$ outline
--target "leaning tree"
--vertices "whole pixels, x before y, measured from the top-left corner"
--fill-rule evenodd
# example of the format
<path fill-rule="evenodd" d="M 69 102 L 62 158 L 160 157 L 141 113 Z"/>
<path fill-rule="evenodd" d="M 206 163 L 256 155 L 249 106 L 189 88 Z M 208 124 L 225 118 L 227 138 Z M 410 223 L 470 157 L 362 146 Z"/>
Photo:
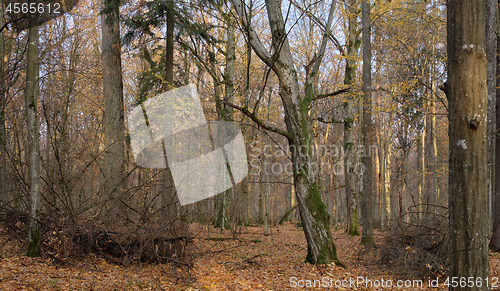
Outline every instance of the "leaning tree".
<path fill-rule="evenodd" d="M 321 43 L 315 58 L 307 67 L 304 89 L 300 87 L 284 21 L 281 8 L 281 0 L 266 0 L 267 14 L 272 35 L 271 52 L 266 48 L 248 21 L 245 3 L 241 0 L 233 0 L 232 2 L 246 33 L 246 38 L 256 54 L 276 75 L 279 81 L 279 94 L 284 110 L 285 130 L 270 126 L 262 121 L 245 107 L 240 107 L 233 104 L 227 104 L 241 111 L 263 128 L 287 137 L 293 166 L 294 186 L 303 229 L 307 241 L 308 249 L 306 261 L 315 264 L 326 264 L 333 262 L 338 265 L 343 265 L 337 257 L 336 250 L 331 233 L 329 215 L 320 195 L 317 178 L 317 174 L 309 167 L 317 162 L 313 152 L 312 124 L 308 117 L 308 112 L 312 102 L 319 98 L 313 89 L 326 48 L 334 13 L 335 1 L 331 4 Z M 343 91 L 342 90 L 328 94 L 322 94 L 322 96 L 332 96 Z"/>

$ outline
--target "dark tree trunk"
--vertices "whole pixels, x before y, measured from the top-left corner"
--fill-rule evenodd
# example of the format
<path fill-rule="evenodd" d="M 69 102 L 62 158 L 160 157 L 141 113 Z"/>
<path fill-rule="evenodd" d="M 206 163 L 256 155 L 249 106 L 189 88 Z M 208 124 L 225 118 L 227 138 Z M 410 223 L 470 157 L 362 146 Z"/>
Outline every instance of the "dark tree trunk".
<path fill-rule="evenodd" d="M 493 151 L 495 156 L 494 171 L 494 176 L 492 186 L 493 196 L 493 209 L 492 213 L 493 217 L 492 236 L 489 245 L 490 249 L 495 252 L 500 252 L 500 137 L 499 133 L 500 129 L 500 98 L 495 98 L 495 105 L 496 103 L 495 113 L 496 117 L 495 122 L 495 129 L 494 133 L 495 141 L 495 150 Z M 500 75 L 497 73 L 500 72 L 500 39 L 498 36 L 496 39 L 497 43 L 496 54 L 496 68 L 497 72 L 496 77 L 496 83 L 500 83 Z M 496 88 L 496 95 L 500 94 L 500 88 Z M 496 24 L 497 31 L 498 29 L 499 23 Z M 497 5 L 500 5 L 500 0 L 499 0 Z"/>
<path fill-rule="evenodd" d="M 5 123 L 5 108 L 7 103 L 6 96 L 6 81 L 4 57 L 5 56 L 4 37 L 4 33 L 2 30 L 0 33 L 0 184 L 1 182 L 0 191 L 0 206 L 1 206 L 8 201 L 8 194 L 7 173 L 7 166 L 6 159 L 7 153 L 6 149 L 7 139 Z M 0 27 L 4 26 L 4 13 L 3 8 L 0 12 Z M 4 7 L 3 4 L 3 0 L 0 0 L 0 7 Z"/>
<path fill-rule="evenodd" d="M 497 28 L 497 0 L 486 0 L 486 20 L 485 24 L 486 34 L 486 53 L 488 58 L 487 71 L 487 89 L 488 93 L 487 124 L 488 159 L 488 184 L 489 210 L 490 218 L 493 218 L 494 188 L 495 186 L 495 149 L 496 141 L 495 137 L 496 123 L 496 77 L 497 72 L 496 68 L 497 64 L 496 60 L 497 44 L 497 38 L 496 34 Z"/>
<path fill-rule="evenodd" d="M 489 222 L 488 216 L 487 153 L 487 57 L 485 47 L 485 0 L 449 0 L 447 16 L 448 26 L 447 30 L 448 46 L 448 80 L 445 89 L 449 103 L 449 145 L 450 149 L 449 170 L 449 206 L 450 266 L 448 277 L 467 277 L 482 278 L 483 282 L 482 287 L 466 288 L 458 288 L 454 290 L 489 290 L 483 280 L 489 277 L 488 248 Z"/>
<path fill-rule="evenodd" d="M 363 143 L 365 152 L 363 158 L 363 162 L 365 170 L 363 178 L 362 211 L 362 219 L 363 223 L 361 244 L 371 244 L 374 242 L 373 233 L 373 197 L 376 192 L 376 187 L 378 187 L 377 179 L 373 159 L 375 158 L 373 150 L 376 150 L 376 145 L 375 132 L 372 119 L 372 112 L 374 108 L 374 103 L 371 96 L 371 35 L 370 31 L 371 27 L 370 9 L 370 4 L 369 0 L 362 0 L 362 15 L 363 47 L 363 64 L 362 89 L 364 97 L 363 100 L 363 120 L 362 124 L 363 134 Z"/>
<path fill-rule="evenodd" d="M 174 38 L 175 16 L 175 5 L 173 0 L 167 0 L 166 19 L 165 51 L 165 85 L 167 91 L 174 89 Z M 163 218 L 167 219 L 167 221 L 171 221 L 175 220 L 179 211 L 179 203 L 175 193 L 173 178 L 166 156 L 165 157 L 165 169 L 162 170 L 162 183 L 163 185 L 160 191 L 162 207 Z"/>

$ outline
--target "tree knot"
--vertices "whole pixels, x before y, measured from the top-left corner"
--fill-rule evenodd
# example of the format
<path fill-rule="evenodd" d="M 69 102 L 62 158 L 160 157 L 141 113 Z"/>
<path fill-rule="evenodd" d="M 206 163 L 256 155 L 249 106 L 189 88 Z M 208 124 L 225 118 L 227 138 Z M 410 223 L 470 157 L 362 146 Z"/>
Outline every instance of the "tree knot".
<path fill-rule="evenodd" d="M 469 123 L 469 128 L 473 130 L 475 130 L 479 127 L 480 121 L 480 119 L 476 116 L 470 120 Z"/>

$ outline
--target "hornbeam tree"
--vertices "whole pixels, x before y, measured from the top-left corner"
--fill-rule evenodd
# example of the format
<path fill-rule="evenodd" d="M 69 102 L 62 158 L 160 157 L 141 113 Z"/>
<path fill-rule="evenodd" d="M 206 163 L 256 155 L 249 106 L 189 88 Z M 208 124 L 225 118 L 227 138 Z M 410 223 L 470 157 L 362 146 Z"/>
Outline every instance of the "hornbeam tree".
<path fill-rule="evenodd" d="M 474 288 L 458 287 L 452 290 L 488 290 L 490 287 L 483 281 L 489 279 L 488 249 L 489 221 L 488 213 L 487 166 L 487 60 L 485 44 L 485 0 L 448 0 L 447 15 L 448 79 L 444 87 L 449 103 L 449 211 L 450 267 L 448 276 L 463 278 L 481 278 L 483 283 L 480 287 L 477 283 Z"/>
<path fill-rule="evenodd" d="M 38 18 L 32 14 L 29 14 L 28 19 L 29 23 L 28 36 L 26 85 L 25 96 L 25 107 L 28 138 L 29 176 L 30 185 L 29 189 L 30 197 L 30 213 L 29 236 L 27 255 L 30 257 L 38 257 L 40 254 L 40 247 L 41 229 L 39 216 L 40 208 L 40 138 L 37 109 L 39 92 L 39 58 L 38 54 L 39 34 Z"/>
<path fill-rule="evenodd" d="M 281 0 L 266 0 L 267 13 L 272 35 L 271 52 L 266 48 L 260 40 L 255 31 L 247 23 L 245 5 L 242 0 L 232 0 L 234 7 L 247 32 L 247 38 L 258 57 L 275 72 L 279 81 L 279 93 L 284 109 L 284 118 L 286 125 L 286 131 L 267 125 L 245 107 L 232 106 L 249 116 L 252 120 L 265 129 L 281 134 L 287 138 L 292 155 L 294 184 L 297 202 L 308 247 L 306 261 L 315 264 L 327 264 L 333 262 L 338 265 L 343 265 L 338 259 L 330 228 L 330 218 L 319 192 L 317 173 L 309 170 L 308 165 L 313 165 L 317 162 L 313 152 L 313 142 L 311 122 L 308 118 L 309 107 L 317 97 L 315 93 L 313 84 L 317 78 L 318 71 L 324 55 L 333 17 L 335 1 L 332 3 L 323 37 L 315 59 L 311 63 L 306 72 L 305 90 L 301 91 L 295 66 L 289 43 L 281 8 Z"/>

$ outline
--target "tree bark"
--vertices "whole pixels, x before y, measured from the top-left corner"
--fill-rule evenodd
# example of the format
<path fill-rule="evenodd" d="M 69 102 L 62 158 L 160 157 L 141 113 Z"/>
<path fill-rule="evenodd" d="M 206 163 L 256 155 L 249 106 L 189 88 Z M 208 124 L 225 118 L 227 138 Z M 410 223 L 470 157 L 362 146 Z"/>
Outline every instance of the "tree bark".
<path fill-rule="evenodd" d="M 487 60 L 485 44 L 485 0 L 449 0 L 447 13 L 448 63 L 448 79 L 446 89 L 449 105 L 449 145 L 450 149 L 449 184 L 449 206 L 450 266 L 448 276 L 453 277 L 459 277 L 489 278 L 488 247 L 489 224 L 488 215 L 488 205 L 487 164 Z M 457 288 L 453 290 L 488 290 L 489 286 L 484 283 L 481 287 L 467 288 Z"/>
<path fill-rule="evenodd" d="M 380 229 L 382 227 L 381 223 L 382 215 L 382 198 L 380 194 L 380 161 L 379 148 L 380 140 L 378 127 L 374 123 L 376 122 L 375 103 L 372 98 L 372 109 L 371 114 L 373 119 L 372 124 L 371 130 L 373 131 L 373 143 L 369 149 L 369 153 L 372 159 L 373 172 L 372 191 L 374 200 L 373 215 L 373 224 L 374 228 Z"/>
<path fill-rule="evenodd" d="M 488 161 L 488 185 L 489 207 L 489 211 L 490 219 L 493 218 L 494 189 L 495 185 L 495 147 L 496 141 L 495 137 L 496 123 L 496 77 L 497 72 L 496 67 L 497 37 L 497 8 L 498 4 L 496 0 L 486 0 L 486 18 L 485 22 L 486 36 L 486 53 L 488 57 L 487 70 L 487 90 L 488 94 L 487 119 L 487 123 Z"/>
<path fill-rule="evenodd" d="M 496 98 L 496 108 L 495 112 L 496 116 L 496 124 L 495 137 L 496 141 L 495 146 L 495 163 L 494 196 L 493 219 L 493 227 L 492 236 L 489 245 L 490 249 L 495 252 L 500 252 L 500 131 L 500 98 Z M 500 38 L 497 37 L 497 44 L 496 67 L 498 73 L 500 70 Z M 496 81 L 498 83 L 500 83 L 500 76 L 497 72 Z M 497 87 L 496 92 L 497 95 L 500 94 L 500 88 Z M 500 0 L 498 0 L 498 5 L 500 5 Z M 500 23 L 497 23 L 497 27 L 499 27 Z"/>
<path fill-rule="evenodd" d="M 33 14 L 29 14 L 28 18 L 29 24 L 28 37 L 26 85 L 25 96 L 25 106 L 28 137 L 29 177 L 30 185 L 29 189 L 30 197 L 30 216 L 28 245 L 27 256 L 32 257 L 38 257 L 40 254 L 40 242 L 41 236 L 40 213 L 40 141 L 37 110 L 39 93 L 39 55 L 38 45 L 39 41 L 38 24 L 38 20 L 37 16 Z"/>
<path fill-rule="evenodd" d="M 381 194 L 380 192 L 381 200 L 381 224 L 382 228 L 383 228 L 389 225 L 391 218 L 391 163 L 391 146 L 390 142 L 391 130 L 391 126 L 389 120 L 386 120 L 384 113 L 381 113 L 381 117 L 379 120 L 381 121 L 380 125 L 383 130 L 380 130 L 380 151 L 381 155 L 380 159 L 381 169 Z"/>
<path fill-rule="evenodd" d="M 425 164 L 425 155 L 426 149 L 425 145 L 426 137 L 426 118 L 425 113 L 426 109 L 425 104 L 425 100 L 421 100 L 419 109 L 421 112 L 420 128 L 420 132 L 417 139 L 417 164 L 418 186 L 418 197 L 417 204 L 415 210 L 417 213 L 416 218 L 420 221 L 423 219 L 424 205 L 427 202 L 425 198 L 427 196 L 425 192 L 425 171 L 426 173 Z"/>
<path fill-rule="evenodd" d="M 391 135 L 392 132 L 391 129 L 392 124 L 390 116 L 386 123 L 386 127 L 384 150 L 384 171 L 382 174 L 384 177 L 384 183 L 383 187 L 384 191 L 385 209 L 384 213 L 385 215 L 385 225 L 388 226 L 390 225 L 392 218 L 393 220 L 395 211 L 395 207 L 392 206 L 396 204 L 393 201 L 397 200 L 392 196 L 391 189 L 391 170 L 392 172 L 391 163 L 392 152 Z"/>
<path fill-rule="evenodd" d="M 167 5 L 166 12 L 165 56 L 165 87 L 166 91 L 174 89 L 174 37 L 175 17 L 174 2 L 171 0 L 167 0 L 166 5 Z M 174 221 L 177 217 L 179 210 L 178 198 L 175 196 L 175 192 L 173 180 L 169 165 L 167 159 L 165 152 L 165 169 L 161 170 L 162 187 L 160 191 L 162 207 L 162 217 L 169 221 Z"/>
<path fill-rule="evenodd" d="M 7 102 L 6 97 L 6 85 L 5 64 L 4 60 L 5 55 L 4 38 L 4 33 L 2 30 L 0 33 L 0 179 L 2 186 L 0 186 L 0 206 L 2 206 L 8 201 L 7 166 L 7 153 L 6 149 L 7 139 L 5 123 L 5 110 Z M 0 27 L 4 26 L 4 19 L 3 0 L 0 0 L 0 7 L 2 7 L 0 14 Z"/>
<path fill-rule="evenodd" d="M 372 112 L 374 108 L 371 93 L 371 28 L 370 5 L 369 0 L 362 0 L 362 7 L 363 63 L 362 89 L 363 93 L 363 120 L 362 124 L 363 134 L 363 144 L 365 151 L 363 158 L 363 162 L 365 169 L 363 177 L 362 211 L 363 219 L 362 237 L 361 244 L 374 244 L 373 231 L 373 196 L 375 192 L 375 175 L 373 159 L 371 151 L 372 146 L 375 146 L 375 132 L 373 127 Z"/>
<path fill-rule="evenodd" d="M 235 62 L 235 25 L 230 14 L 226 14 L 227 25 L 226 44 L 226 66 L 224 74 L 224 102 L 231 102 L 233 98 L 234 92 Z M 222 232 L 228 225 L 229 221 L 227 205 L 231 198 L 233 202 L 236 197 L 231 197 L 234 192 L 234 187 L 219 195 L 219 202 L 217 214 L 215 227 L 220 227 Z M 226 105 L 220 100 L 219 95 L 216 94 L 216 102 L 218 118 L 225 121 L 229 121 L 233 119 L 233 108 Z M 213 60 L 213 64 L 215 65 L 215 60 Z"/>
<path fill-rule="evenodd" d="M 427 122 L 428 130 L 428 143 L 427 148 L 428 150 L 426 154 L 428 155 L 427 162 L 427 190 L 428 199 L 427 211 L 436 213 L 439 209 L 436 205 L 440 205 L 438 171 L 437 139 L 436 135 L 437 131 L 436 124 L 436 107 L 434 98 L 432 97 L 435 87 L 434 73 L 431 73 L 430 79 L 431 87 L 428 93 L 429 97 Z M 431 72 L 435 72 L 434 66 L 432 66 Z"/>
<path fill-rule="evenodd" d="M 348 100 L 344 103 L 345 118 L 344 119 L 344 166 L 345 188 L 347 200 L 347 233 L 352 236 L 359 235 L 359 227 L 358 196 L 356 189 L 354 171 L 356 159 L 354 145 L 354 130 L 353 132 L 355 110 L 354 109 L 354 99 L 351 95 Z M 350 0 L 344 5 L 348 15 L 348 39 L 346 49 L 347 54 L 344 80 L 344 84 L 349 85 L 353 85 L 356 80 L 356 72 L 358 64 L 358 60 L 359 48 L 361 44 L 361 40 L 359 39 L 358 24 L 357 0 Z"/>
<path fill-rule="evenodd" d="M 269 178 L 270 173 L 265 170 L 263 172 L 263 179 L 261 182 L 263 187 L 261 187 L 261 194 L 263 191 L 264 217 L 264 234 L 266 237 L 269 233 L 269 201 L 270 183 L 269 185 L 270 177 Z"/>
<path fill-rule="evenodd" d="M 117 211 L 121 214 L 124 213 L 118 209 L 122 208 L 122 203 L 120 202 L 124 184 L 124 169 L 125 165 L 124 144 L 124 114 L 123 89 L 121 59 L 120 29 L 119 26 L 119 0 L 101 0 L 102 57 L 103 75 L 104 115 L 104 143 L 105 147 L 104 160 L 104 179 L 105 177 L 104 191 L 105 195 L 113 198 L 114 203 L 111 207 L 112 211 Z"/>

